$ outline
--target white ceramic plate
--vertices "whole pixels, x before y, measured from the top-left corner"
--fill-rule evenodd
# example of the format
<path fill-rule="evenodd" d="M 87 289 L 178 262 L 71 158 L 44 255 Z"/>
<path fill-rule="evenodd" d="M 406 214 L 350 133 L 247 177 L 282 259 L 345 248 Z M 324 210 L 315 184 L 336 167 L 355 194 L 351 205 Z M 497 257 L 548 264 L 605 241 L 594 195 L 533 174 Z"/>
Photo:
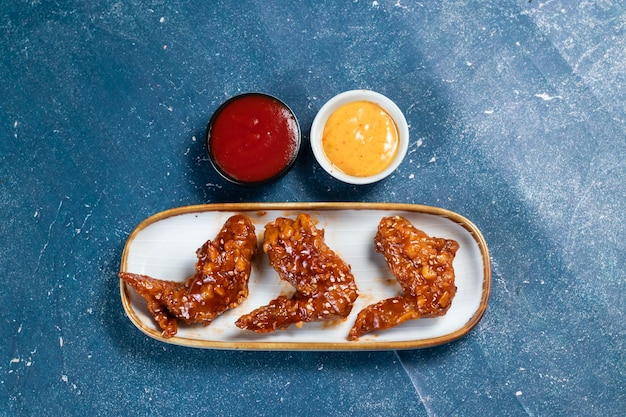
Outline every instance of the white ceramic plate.
<path fill-rule="evenodd" d="M 265 225 L 279 216 L 293 217 L 304 211 L 318 220 L 318 227 L 325 229 L 326 243 L 351 265 L 360 294 L 349 317 L 345 320 L 321 323 L 307 323 L 300 328 L 293 326 L 286 330 L 261 335 L 239 329 L 234 324 L 237 318 L 270 301 L 281 294 L 289 294 L 292 290 L 289 284 L 280 280 L 260 248 L 254 262 L 249 284 L 249 297 L 237 307 L 216 318 L 209 326 L 180 324 L 176 337 L 162 338 L 160 329 L 147 310 L 145 300 L 120 281 L 122 303 L 129 318 L 142 332 L 160 341 L 186 346 L 204 348 L 253 350 L 361 350 L 422 348 L 449 342 L 465 335 L 480 321 L 487 307 L 491 278 L 488 249 L 480 231 L 468 220 L 458 214 L 443 209 L 417 205 L 374 203 L 245 203 L 231 204 L 186 206 L 161 212 L 143 221 L 129 236 L 122 255 L 121 271 L 144 274 L 163 279 L 181 281 L 193 274 L 197 249 L 208 239 L 213 239 L 228 217 L 235 213 L 246 213 L 255 225 L 260 246 Z M 456 240 L 460 246 L 454 261 L 457 293 L 447 314 L 443 317 L 413 320 L 396 327 L 364 336 L 358 341 L 347 341 L 347 335 L 359 311 L 367 305 L 398 294 L 400 289 L 387 267 L 381 254 L 375 253 L 373 241 L 380 218 L 389 215 L 402 215 L 429 235 Z"/>

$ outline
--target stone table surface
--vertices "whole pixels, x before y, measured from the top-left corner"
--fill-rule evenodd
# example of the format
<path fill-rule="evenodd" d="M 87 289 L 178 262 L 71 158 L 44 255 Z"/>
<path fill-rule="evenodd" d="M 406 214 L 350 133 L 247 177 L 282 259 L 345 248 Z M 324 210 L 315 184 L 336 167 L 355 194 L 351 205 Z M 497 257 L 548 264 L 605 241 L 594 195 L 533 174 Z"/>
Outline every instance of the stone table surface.
<path fill-rule="evenodd" d="M 504 0 L 499 2 L 378 0 L 280 2 L 276 1 L 11 1 L 0 7 L 0 235 L 2 239 L 0 309 L 0 416 L 221 415 L 547 416 L 552 415 L 619 416 L 626 411 L 625 239 L 626 193 L 626 7 L 622 1 Z M 482 321 L 464 338 L 436 347 L 414 350 L 349 352 L 251 351 L 196 349 L 161 343 L 135 329 L 122 308 L 117 273 L 126 238 L 144 218 L 174 207 L 203 203 L 353 201 L 423 204 L 452 210 L 472 220 L 482 232 L 489 247 L 493 282 L 488 307 Z M 308 146 L 309 127 L 321 106 L 335 94 L 357 88 L 379 91 L 397 103 L 409 121 L 411 138 L 407 157 L 392 177 L 370 186 L 349 186 L 333 180 L 316 163 Z M 249 190 L 228 184 L 210 166 L 202 141 L 210 114 L 226 99 L 245 91 L 262 91 L 279 97 L 293 109 L 301 123 L 305 145 L 291 173 L 271 185 Z"/>

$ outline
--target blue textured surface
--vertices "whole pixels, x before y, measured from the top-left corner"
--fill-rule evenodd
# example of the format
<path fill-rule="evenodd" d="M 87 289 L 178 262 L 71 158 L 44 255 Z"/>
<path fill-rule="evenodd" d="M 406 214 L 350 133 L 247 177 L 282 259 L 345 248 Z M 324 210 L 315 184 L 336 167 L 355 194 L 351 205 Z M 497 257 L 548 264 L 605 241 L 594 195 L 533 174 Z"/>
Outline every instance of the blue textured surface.
<path fill-rule="evenodd" d="M 626 9 L 622 1 L 583 2 L 510 0 L 497 2 L 411 2 L 404 0 L 326 2 L 158 1 L 26 2 L 4 1 L 0 11 L 0 234 L 3 244 L 0 269 L 0 414 L 5 415 L 363 415 L 619 416 L 626 410 L 625 228 L 626 174 Z M 486 316 L 469 335 L 451 344 L 423 350 L 392 352 L 251 352 L 196 350 L 157 343 L 136 330 L 122 311 L 116 274 L 126 237 L 141 220 L 157 212 L 181 205 L 218 202 L 328 200 L 404 202 L 441 206 L 469 217 L 482 231 L 490 247 L 493 272 L 492 294 Z M 410 123 L 411 141 L 408 157 L 393 177 L 375 185 L 360 187 L 337 184 L 317 165 L 307 147 L 291 172 L 274 185 L 251 190 L 227 184 L 213 171 L 204 152 L 202 137 L 210 115 L 225 98 L 253 89 L 276 95 L 289 104 L 298 116 L 305 136 L 318 109 L 333 95 L 354 88 L 369 88 L 387 95 L 399 105 Z"/>

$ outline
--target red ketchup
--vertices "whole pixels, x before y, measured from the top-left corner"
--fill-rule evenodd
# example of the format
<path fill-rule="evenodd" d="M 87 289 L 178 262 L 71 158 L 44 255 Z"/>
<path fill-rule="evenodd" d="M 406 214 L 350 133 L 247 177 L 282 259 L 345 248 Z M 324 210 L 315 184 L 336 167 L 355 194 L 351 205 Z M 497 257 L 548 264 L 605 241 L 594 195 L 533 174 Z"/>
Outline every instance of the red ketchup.
<path fill-rule="evenodd" d="M 207 149 L 212 162 L 217 171 L 228 180 L 240 185 L 255 185 L 264 183 L 277 178 L 286 172 L 296 159 L 300 145 L 300 130 L 296 117 L 286 104 L 271 96 L 260 93 L 246 93 L 232 98 L 221 105 L 212 117 L 207 130 Z"/>

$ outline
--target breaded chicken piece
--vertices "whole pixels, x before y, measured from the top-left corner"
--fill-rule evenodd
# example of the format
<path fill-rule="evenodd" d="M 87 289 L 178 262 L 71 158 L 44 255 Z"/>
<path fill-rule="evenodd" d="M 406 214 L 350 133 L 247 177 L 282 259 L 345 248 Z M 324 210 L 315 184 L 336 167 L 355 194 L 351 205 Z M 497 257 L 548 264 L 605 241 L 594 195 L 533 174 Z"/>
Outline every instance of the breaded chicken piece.
<path fill-rule="evenodd" d="M 366 307 L 358 313 L 355 323 L 349 333 L 348 340 L 355 340 L 372 331 L 386 329 L 412 319 L 442 316 L 448 311 L 456 292 L 454 268 L 452 264 L 459 246 L 457 241 L 431 237 L 415 227 L 405 218 L 398 216 L 384 217 L 380 222 L 375 239 L 376 251 L 382 253 L 391 271 L 403 289 L 404 294 L 375 303 Z"/>
<path fill-rule="evenodd" d="M 143 275 L 124 272 L 120 272 L 119 276 L 123 280 L 147 301 L 148 309 L 162 330 L 163 337 L 172 337 L 177 333 L 179 319 L 189 324 L 194 323 L 209 325 L 214 318 L 228 309 L 236 307 L 248 296 L 248 283 L 251 272 L 251 261 L 256 251 L 257 243 L 254 225 L 246 215 L 234 215 L 228 219 L 214 240 L 209 240 L 197 250 L 196 272 L 184 282 L 178 282 L 162 280 Z"/>
<path fill-rule="evenodd" d="M 358 296 L 357 287 L 349 265 L 327 246 L 324 240 L 324 230 L 316 228 L 315 222 L 308 214 L 299 214 L 296 219 L 280 218 L 266 225 L 263 248 L 268 255 L 270 263 L 281 279 L 288 282 L 295 287 L 296 291 L 291 298 L 280 296 L 269 303 L 239 318 L 235 323 L 238 327 L 260 333 L 265 333 L 286 328 L 293 324 L 348 317 L 354 302 Z"/>

